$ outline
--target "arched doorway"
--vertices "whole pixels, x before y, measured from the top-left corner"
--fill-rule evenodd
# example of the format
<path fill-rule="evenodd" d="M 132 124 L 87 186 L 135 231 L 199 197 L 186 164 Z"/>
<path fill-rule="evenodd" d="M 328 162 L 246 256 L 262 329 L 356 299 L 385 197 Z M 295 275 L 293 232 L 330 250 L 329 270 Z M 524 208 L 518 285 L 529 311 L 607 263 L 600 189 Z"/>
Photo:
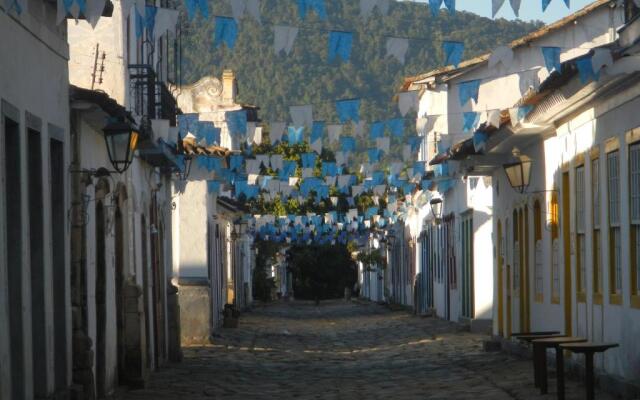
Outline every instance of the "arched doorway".
<path fill-rule="evenodd" d="M 123 384 L 126 380 L 126 364 L 125 356 L 126 352 L 125 341 L 125 320 L 124 297 L 125 256 L 124 253 L 124 229 L 123 206 L 127 196 L 125 188 L 119 185 L 118 194 L 114 216 L 114 240 L 115 262 L 115 297 L 116 301 L 117 363 L 117 367 L 118 381 Z"/>

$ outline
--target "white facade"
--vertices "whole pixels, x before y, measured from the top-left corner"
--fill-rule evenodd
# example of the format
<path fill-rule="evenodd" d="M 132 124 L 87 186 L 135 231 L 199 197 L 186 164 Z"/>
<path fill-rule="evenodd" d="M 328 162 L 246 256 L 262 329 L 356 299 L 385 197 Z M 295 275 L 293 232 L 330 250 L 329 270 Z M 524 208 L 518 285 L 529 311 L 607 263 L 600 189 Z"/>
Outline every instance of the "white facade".
<path fill-rule="evenodd" d="M 511 108 L 529 91 L 537 89 L 540 83 L 549 76 L 541 50 L 544 46 L 561 47 L 561 61 L 583 55 L 591 48 L 610 43 L 616 39 L 616 28 L 623 24 L 623 9 L 605 1 L 600 1 L 559 22 L 513 42 L 511 46 L 512 58 L 489 67 L 489 55 L 462 63 L 460 69 L 445 69 L 418 77 L 411 86 L 411 90 L 421 90 L 418 114 L 418 126 L 419 132 L 425 136 L 421 153 L 421 161 L 431 161 L 440 150 L 471 137 L 473 131 L 463 132 L 463 113 L 472 111 L 480 114 L 479 124 L 487 121 L 490 113 Z M 425 237 L 420 244 L 427 272 L 433 282 L 427 304 L 439 316 L 455 321 L 462 319 L 489 321 L 493 318 L 493 265 L 483 261 L 493 259 L 494 247 L 489 240 L 494 234 L 493 214 L 495 210 L 492 191 L 493 183 L 485 173 L 476 174 L 465 172 L 466 164 L 449 160 L 449 176 L 457 182 L 451 190 L 433 195 L 443 199 L 442 226 L 427 228 L 424 232 Z M 478 102 L 472 100 L 461 106 L 459 95 L 459 84 L 480 79 Z M 513 294 L 514 308 L 520 308 L 518 291 Z M 428 221 L 433 224 L 433 215 L 425 211 Z M 443 254 L 428 254 L 424 247 Z"/>
<path fill-rule="evenodd" d="M 71 117 L 75 136 L 73 166 L 76 176 L 73 194 L 83 199 L 76 207 L 77 214 L 73 228 L 75 273 L 84 274 L 84 280 L 76 283 L 81 318 L 76 322 L 83 327 L 76 340 L 85 336 L 92 341 L 92 347 L 82 349 L 76 358 L 92 357 L 90 366 L 94 382 L 77 379 L 84 389 L 99 397 L 112 395 L 118 385 L 140 386 L 144 384 L 150 372 L 169 359 L 171 353 L 180 351 L 171 347 L 170 319 L 175 317 L 175 310 L 170 309 L 171 240 L 172 224 L 170 212 L 172 207 L 170 173 L 176 166 L 174 156 L 166 143 L 175 127 L 175 102 L 167 88 L 170 60 L 159 50 L 174 38 L 157 32 L 154 47 L 143 41 L 148 37 L 135 38 L 134 10 L 122 10 L 122 2 L 114 2 L 113 17 L 100 19 L 94 30 L 87 21 L 68 21 L 70 56 L 68 77 L 80 99 L 74 99 Z M 91 177 L 91 172 L 101 168 L 112 171 L 114 167 L 109 160 L 102 130 L 108 118 L 130 118 L 140 134 L 137 150 L 129 168 L 123 173 L 112 172 L 108 177 Z M 137 74 L 153 80 L 153 84 L 141 90 Z M 162 106 L 146 107 L 151 101 L 155 102 L 162 97 Z M 88 365 L 78 365 L 75 369 L 80 370 Z"/>
<path fill-rule="evenodd" d="M 198 167 L 194 158 L 187 181 L 174 181 L 174 203 L 173 219 L 175 228 L 173 243 L 173 274 L 180 291 L 182 340 L 184 344 L 208 343 L 213 331 L 221 327 L 223 322 L 223 309 L 226 304 L 232 304 L 241 310 L 252 305 L 252 275 L 255 261 L 252 238 L 246 231 L 246 224 L 239 223 L 242 215 L 235 202 L 213 193 L 208 193 L 207 181 L 215 178 L 214 174 Z M 213 122 L 214 126 L 220 129 L 221 148 L 239 150 L 240 144 L 228 131 L 225 113 L 242 109 L 235 99 L 237 85 L 232 71 L 225 71 L 221 79 L 206 77 L 192 85 L 182 87 L 178 99 L 182 112 L 198 114 L 199 121 Z"/>
<path fill-rule="evenodd" d="M 495 179 L 499 180 L 500 193 L 496 195 L 495 207 L 503 211 L 496 214 L 496 225 L 501 224 L 499 240 L 507 250 L 497 261 L 503 291 L 495 294 L 498 299 L 496 312 L 502 314 L 494 326 L 494 333 L 505 335 L 522 327 L 521 318 L 529 318 L 531 330 L 558 330 L 597 342 L 614 342 L 621 346 L 596 357 L 595 367 L 600 372 L 631 382 L 638 382 L 640 371 L 637 367 L 640 351 L 636 338 L 640 328 L 640 309 L 634 241 L 635 210 L 638 198 L 633 197 L 635 162 L 631 155 L 639 139 L 638 130 L 640 120 L 634 111 L 640 104 L 640 86 L 634 82 L 634 74 L 613 76 L 603 75 L 599 82 L 581 85 L 576 78 L 549 95 L 549 100 L 559 91 L 566 93 L 566 101 L 546 109 L 546 98 L 530 117 L 531 122 L 540 126 L 544 133 L 538 141 L 523 149 L 523 153 L 534 159 L 530 191 L 547 191 L 534 196 L 519 195 L 511 189 L 501 170 L 495 170 Z M 509 273 L 513 257 L 508 249 L 513 246 L 512 210 L 524 208 L 530 221 L 540 220 L 541 238 L 537 238 L 534 223 L 528 225 L 529 239 L 526 243 L 529 267 L 527 277 L 531 289 L 528 298 L 530 309 L 522 309 L 519 305 L 522 296 L 514 295 L 512 303 L 508 302 L 509 295 L 517 292 L 513 278 Z M 602 94 L 582 103 L 585 93 Z M 619 185 L 613 186 L 611 173 L 617 173 Z M 540 213 L 536 212 L 535 201 L 540 203 Z"/>
<path fill-rule="evenodd" d="M 0 192 L 0 398 L 15 399 L 52 396 L 66 393 L 71 382 L 71 330 L 69 264 L 69 236 L 67 220 L 69 177 L 66 171 L 69 157 L 68 52 L 65 26 L 55 26 L 56 7 L 54 3 L 30 2 L 20 15 L 0 4 L 0 72 L 0 181 L 2 185 Z"/>

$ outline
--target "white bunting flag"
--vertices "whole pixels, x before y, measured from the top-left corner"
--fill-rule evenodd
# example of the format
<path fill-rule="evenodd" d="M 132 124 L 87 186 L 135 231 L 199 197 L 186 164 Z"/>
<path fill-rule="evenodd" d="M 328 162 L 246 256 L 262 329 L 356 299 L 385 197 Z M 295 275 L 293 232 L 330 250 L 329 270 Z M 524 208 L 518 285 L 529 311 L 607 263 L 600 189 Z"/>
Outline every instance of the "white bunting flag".
<path fill-rule="evenodd" d="M 292 50 L 297 36 L 299 31 L 297 27 L 283 26 L 274 26 L 274 48 L 276 55 L 283 51 L 288 55 L 290 54 Z"/>
<path fill-rule="evenodd" d="M 342 132 L 343 126 L 341 125 L 328 125 L 327 130 L 328 128 L 328 135 L 330 143 L 334 143 L 338 142 Z"/>
<path fill-rule="evenodd" d="M 406 55 L 409 47 L 409 40 L 405 38 L 398 38 L 392 37 L 387 39 L 386 47 L 386 51 L 387 57 L 392 56 L 398 60 L 401 64 L 405 64 Z"/>
<path fill-rule="evenodd" d="M 281 141 L 286 125 L 286 123 L 280 122 L 271 122 L 270 125 L 270 140 L 272 145 L 276 144 L 277 142 Z"/>
<path fill-rule="evenodd" d="M 283 156 L 281 155 L 271 155 L 270 160 L 271 169 L 275 171 L 280 171 L 283 167 Z"/>
<path fill-rule="evenodd" d="M 408 92 L 403 92 L 399 94 L 399 98 L 398 103 L 400 113 L 404 117 L 411 110 L 418 111 L 419 95 L 419 91 L 406 91 Z"/>
<path fill-rule="evenodd" d="M 311 128 L 313 124 L 313 105 L 303 105 L 301 106 L 290 106 L 290 113 L 294 126 L 299 127 L 304 126 L 308 128 Z"/>
<path fill-rule="evenodd" d="M 508 68 L 512 65 L 514 56 L 513 49 L 509 46 L 500 46 L 494 50 L 489 59 L 488 64 L 490 69 L 495 68 L 500 62 L 504 67 Z"/>
<path fill-rule="evenodd" d="M 389 153 L 390 147 L 390 138 L 388 137 L 385 137 L 381 138 L 377 138 L 376 141 L 376 145 L 378 149 L 386 153 Z"/>
<path fill-rule="evenodd" d="M 492 0 L 492 16 L 494 19 L 497 13 L 504 3 L 505 0 Z"/>

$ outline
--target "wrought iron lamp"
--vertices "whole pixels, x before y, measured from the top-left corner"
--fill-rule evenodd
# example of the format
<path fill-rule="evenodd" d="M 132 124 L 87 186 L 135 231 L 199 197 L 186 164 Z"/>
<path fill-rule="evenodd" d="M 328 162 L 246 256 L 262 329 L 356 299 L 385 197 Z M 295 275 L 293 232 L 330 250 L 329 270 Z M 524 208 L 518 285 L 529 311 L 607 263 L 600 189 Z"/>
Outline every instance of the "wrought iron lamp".
<path fill-rule="evenodd" d="M 132 161 L 139 137 L 139 133 L 133 125 L 123 119 L 118 118 L 116 119 L 111 119 L 103 129 L 109 159 L 113 167 L 118 173 L 122 173 L 128 169 Z"/>
<path fill-rule="evenodd" d="M 179 169 L 178 172 L 179 179 L 182 181 L 187 181 L 188 177 L 190 174 L 193 157 L 189 156 L 184 156 L 184 160 L 183 165 L 180 166 L 183 167 Z"/>
<path fill-rule="evenodd" d="M 443 205 L 443 200 L 440 198 L 434 198 L 430 200 L 430 205 L 432 213 L 437 221 L 442 219 Z"/>
<path fill-rule="evenodd" d="M 530 182 L 532 161 L 528 156 L 520 154 L 519 150 L 514 149 L 513 154 L 516 161 L 503 165 L 506 175 L 512 188 L 521 194 L 524 194 L 529 186 Z"/>

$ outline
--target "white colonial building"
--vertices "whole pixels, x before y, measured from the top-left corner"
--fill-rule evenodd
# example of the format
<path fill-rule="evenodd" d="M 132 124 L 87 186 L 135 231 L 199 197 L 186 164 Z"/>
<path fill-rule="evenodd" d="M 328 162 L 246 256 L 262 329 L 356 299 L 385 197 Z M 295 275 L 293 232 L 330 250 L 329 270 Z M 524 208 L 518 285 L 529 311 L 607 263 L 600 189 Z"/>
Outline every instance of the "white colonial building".
<path fill-rule="evenodd" d="M 241 143 L 228 132 L 226 112 L 247 110 L 249 124 L 254 126 L 257 121 L 257 108 L 240 105 L 236 101 L 237 85 L 233 71 L 225 71 L 221 80 L 213 77 L 205 77 L 192 85 L 183 86 L 178 97 L 180 109 L 187 114 L 192 114 L 199 123 L 212 124 L 219 132 L 219 143 L 209 146 L 202 141 L 196 142 L 197 131 L 186 131 L 183 139 L 185 155 L 191 173 L 174 183 L 173 238 L 173 274 L 180 293 L 182 343 L 186 345 L 209 343 L 214 331 L 222 326 L 224 306 L 229 304 L 241 311 L 252 304 L 252 276 L 255 259 L 252 237 L 247 233 L 247 223 L 242 221 L 243 212 L 240 204 L 231 198 L 227 189 L 223 185 L 218 193 L 210 193 L 207 182 L 219 178 L 214 172 L 200 166 L 196 158 L 211 156 L 218 158 L 221 163 L 227 164 L 226 157 L 232 152 L 239 153 Z"/>

